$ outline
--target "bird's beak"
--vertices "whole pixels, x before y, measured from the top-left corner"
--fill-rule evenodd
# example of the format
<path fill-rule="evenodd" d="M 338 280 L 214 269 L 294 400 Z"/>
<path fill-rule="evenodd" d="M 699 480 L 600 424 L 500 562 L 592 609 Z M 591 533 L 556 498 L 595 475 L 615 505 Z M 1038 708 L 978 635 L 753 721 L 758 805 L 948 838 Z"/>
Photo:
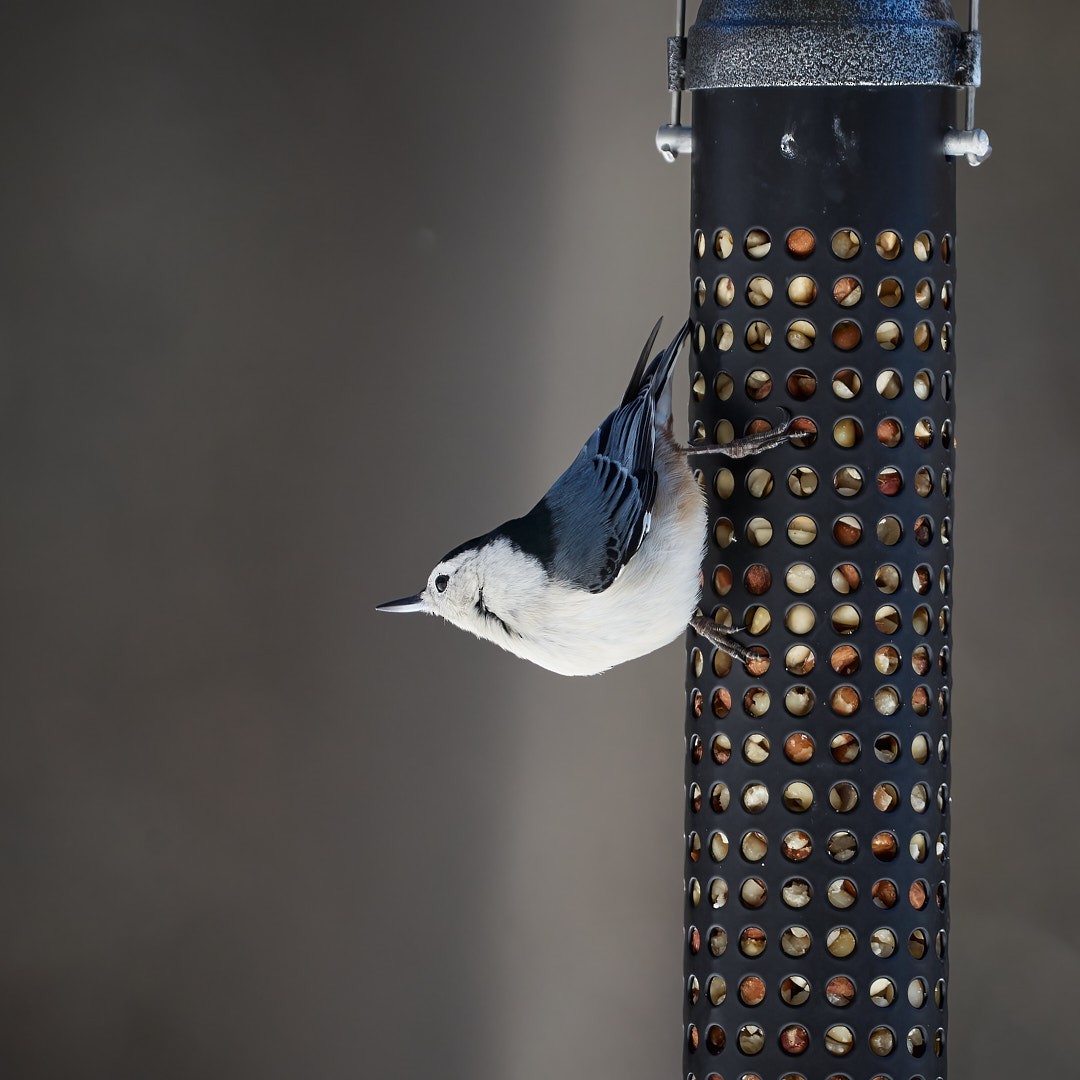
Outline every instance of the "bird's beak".
<path fill-rule="evenodd" d="M 377 606 L 376 610 L 381 611 L 401 613 L 422 612 L 428 610 L 423 594 L 417 594 L 412 596 L 390 601 Z"/>

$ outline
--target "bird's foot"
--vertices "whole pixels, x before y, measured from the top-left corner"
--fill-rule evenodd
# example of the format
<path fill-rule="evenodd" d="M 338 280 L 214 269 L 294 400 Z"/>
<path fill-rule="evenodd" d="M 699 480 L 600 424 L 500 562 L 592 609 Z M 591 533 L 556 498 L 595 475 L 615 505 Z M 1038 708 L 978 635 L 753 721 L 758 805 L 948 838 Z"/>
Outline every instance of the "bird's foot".
<path fill-rule="evenodd" d="M 722 626 L 712 619 L 703 615 L 694 615 L 689 622 L 692 629 L 700 636 L 707 640 L 723 653 L 748 665 L 759 658 L 738 640 L 736 635 L 745 631 L 745 627 L 732 628 Z"/>
<path fill-rule="evenodd" d="M 746 435 L 725 445 L 709 445 L 693 444 L 687 447 L 687 454 L 719 454 L 735 459 L 739 459 L 755 455 L 778 447 L 789 441 L 792 416 L 788 409 L 780 407 L 783 418 L 777 426 L 766 431 Z"/>

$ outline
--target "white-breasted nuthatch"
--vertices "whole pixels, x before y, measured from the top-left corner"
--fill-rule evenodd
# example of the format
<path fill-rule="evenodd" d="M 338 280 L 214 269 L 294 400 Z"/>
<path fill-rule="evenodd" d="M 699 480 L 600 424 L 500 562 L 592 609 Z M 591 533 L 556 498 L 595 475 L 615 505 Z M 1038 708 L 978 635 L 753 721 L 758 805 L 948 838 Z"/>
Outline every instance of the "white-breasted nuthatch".
<path fill-rule="evenodd" d="M 543 667 L 564 675 L 590 675 L 653 651 L 676 638 L 688 624 L 723 650 L 744 661 L 748 654 L 729 629 L 695 613 L 702 589 L 701 568 L 707 533 L 706 498 L 688 462 L 688 454 L 721 453 L 737 459 L 786 442 L 788 422 L 724 446 L 685 447 L 673 438 L 671 376 L 676 358 L 691 329 L 689 320 L 665 349 L 648 361 L 661 321 L 657 322 L 643 349 L 621 404 L 595 431 L 570 466 L 528 513 L 453 549 L 433 568 L 422 593 L 380 605 L 379 611 L 430 613 Z"/>

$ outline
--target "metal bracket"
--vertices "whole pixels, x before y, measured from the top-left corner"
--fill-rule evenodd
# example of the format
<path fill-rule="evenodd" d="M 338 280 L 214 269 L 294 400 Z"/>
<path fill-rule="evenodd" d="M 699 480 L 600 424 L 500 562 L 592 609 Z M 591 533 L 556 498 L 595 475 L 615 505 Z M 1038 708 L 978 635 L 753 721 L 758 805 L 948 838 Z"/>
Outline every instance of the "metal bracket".
<path fill-rule="evenodd" d="M 692 131 L 691 127 L 677 124 L 664 124 L 659 127 L 656 134 L 656 146 L 664 160 L 670 163 L 675 161 L 680 154 L 691 155 L 693 146 Z"/>
<path fill-rule="evenodd" d="M 958 131 L 951 128 L 945 135 L 943 141 L 943 150 L 946 156 L 958 157 L 965 156 L 971 165 L 978 166 L 990 156 L 992 149 L 987 131 L 979 128 Z"/>
<path fill-rule="evenodd" d="M 981 83 L 981 34 L 976 30 L 971 30 L 966 32 L 962 32 L 957 43 L 955 58 L 956 84 L 960 86 L 971 86 L 978 87 Z"/>
<path fill-rule="evenodd" d="M 668 65 L 668 88 L 672 95 L 671 122 L 659 127 L 656 136 L 656 147 L 666 162 L 674 162 L 680 154 L 690 154 L 692 150 L 692 129 L 681 124 L 681 95 L 685 88 L 685 67 L 687 43 L 685 32 L 685 0 L 676 0 L 676 20 L 675 35 L 667 39 Z"/>
<path fill-rule="evenodd" d="M 978 30 L 979 10 L 979 0 L 970 0 L 969 31 L 962 35 L 958 52 L 958 83 L 966 86 L 965 121 L 965 131 L 948 131 L 942 144 L 945 155 L 956 157 L 963 155 L 973 168 L 983 163 L 993 153 L 989 138 L 985 130 L 975 127 L 975 90 L 981 83 L 981 36 Z"/>
<path fill-rule="evenodd" d="M 685 36 L 672 36 L 667 39 L 668 59 L 668 90 L 674 93 L 681 93 L 685 88 L 685 68 L 687 41 Z"/>

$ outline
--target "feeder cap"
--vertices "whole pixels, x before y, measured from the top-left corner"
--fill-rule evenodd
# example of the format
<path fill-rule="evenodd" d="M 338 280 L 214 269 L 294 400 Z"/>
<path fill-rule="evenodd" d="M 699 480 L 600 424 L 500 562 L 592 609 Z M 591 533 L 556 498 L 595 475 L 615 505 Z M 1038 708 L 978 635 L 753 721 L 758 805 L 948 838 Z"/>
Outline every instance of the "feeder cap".
<path fill-rule="evenodd" d="M 729 87 L 816 86 L 979 85 L 979 34 L 961 31 L 947 0 L 702 0 L 697 19 L 688 32 L 684 88 L 694 90 Z"/>

